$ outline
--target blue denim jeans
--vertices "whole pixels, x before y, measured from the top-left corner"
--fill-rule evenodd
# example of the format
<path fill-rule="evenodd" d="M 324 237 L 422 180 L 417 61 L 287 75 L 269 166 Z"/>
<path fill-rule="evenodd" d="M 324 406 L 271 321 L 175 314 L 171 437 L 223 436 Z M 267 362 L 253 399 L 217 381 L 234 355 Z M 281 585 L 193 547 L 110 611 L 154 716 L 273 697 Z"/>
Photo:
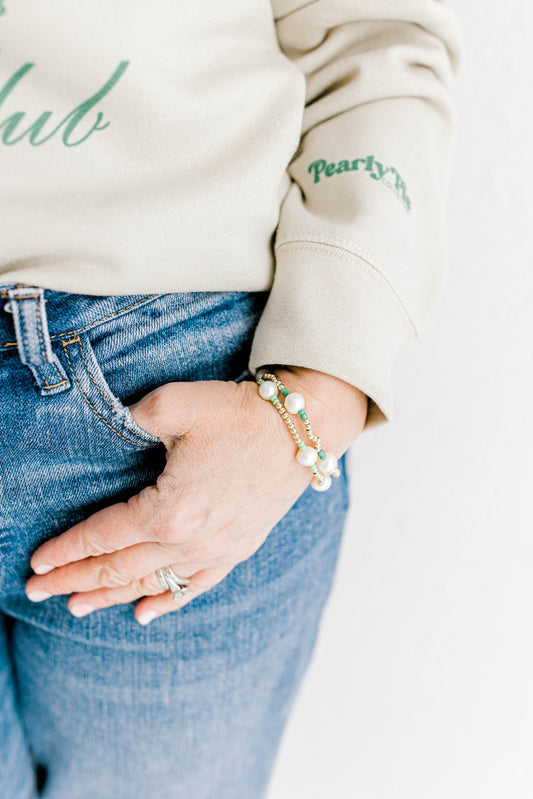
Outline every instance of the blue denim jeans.
<path fill-rule="evenodd" d="M 196 799 L 258 799 L 264 797 L 283 728 L 313 650 L 322 612 L 333 581 L 348 502 L 346 472 L 322 495 L 308 488 L 252 557 L 236 566 L 224 580 L 180 609 L 143 627 L 134 620 L 133 603 L 111 607 L 77 620 L 68 610 L 65 595 L 35 605 L 24 596 L 30 556 L 40 544 L 106 505 L 124 500 L 155 480 L 166 464 L 162 442 L 135 424 L 127 407 L 153 388 L 170 381 L 252 379 L 246 368 L 253 332 L 266 301 L 266 292 L 215 292 L 114 296 L 81 295 L 24 285 L 0 284 L 0 433 L 1 467 L 0 528 L 0 798 L 12 799 L 143 799 L 190 796 Z M 275 452 L 265 452 L 265 458 L 275 468 Z"/>

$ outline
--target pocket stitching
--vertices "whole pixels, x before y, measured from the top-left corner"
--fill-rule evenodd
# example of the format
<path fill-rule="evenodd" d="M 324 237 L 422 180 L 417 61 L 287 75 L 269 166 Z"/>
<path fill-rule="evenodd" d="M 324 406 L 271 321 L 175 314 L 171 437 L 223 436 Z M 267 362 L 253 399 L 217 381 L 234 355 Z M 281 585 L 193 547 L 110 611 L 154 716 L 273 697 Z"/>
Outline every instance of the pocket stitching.
<path fill-rule="evenodd" d="M 88 366 L 83 348 L 82 342 L 79 336 L 76 337 L 67 342 L 61 342 L 65 345 L 76 342 L 79 342 L 80 352 L 88 374 L 90 378 L 96 387 L 102 398 L 106 403 L 109 407 L 113 408 L 113 406 L 105 396 L 101 389 L 97 383 L 93 375 Z"/>
<path fill-rule="evenodd" d="M 106 397 L 99 385 L 96 379 L 91 372 L 85 356 L 85 352 L 83 348 L 83 343 L 79 336 L 76 336 L 75 338 L 65 343 L 67 344 L 77 342 L 79 342 L 80 352 L 83 361 L 87 372 L 102 398 L 111 409 L 114 410 L 114 405 Z M 143 441 L 148 441 L 149 439 L 138 433 L 134 430 L 129 429 L 130 433 Z M 127 411 L 129 416 L 131 416 L 128 406 L 124 406 Z M 124 404 L 119 400 L 121 405 Z"/>
<path fill-rule="evenodd" d="M 61 342 L 64 348 L 64 352 L 66 356 L 69 368 L 82 396 L 92 410 L 104 423 L 111 430 L 118 436 L 129 443 L 142 448 L 154 446 L 155 442 L 142 444 L 131 440 L 124 436 L 108 423 L 92 404 L 84 392 L 75 374 L 68 352 L 68 344 L 71 344 L 77 341 L 80 341 L 79 336 L 67 342 Z"/>

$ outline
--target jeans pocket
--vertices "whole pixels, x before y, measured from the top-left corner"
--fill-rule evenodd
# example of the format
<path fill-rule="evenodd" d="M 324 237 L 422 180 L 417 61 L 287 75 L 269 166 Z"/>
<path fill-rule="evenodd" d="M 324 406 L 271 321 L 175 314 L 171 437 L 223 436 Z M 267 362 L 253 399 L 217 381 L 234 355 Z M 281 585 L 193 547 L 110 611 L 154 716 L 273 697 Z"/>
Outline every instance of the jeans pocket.
<path fill-rule="evenodd" d="M 66 370 L 73 381 L 73 388 L 84 409 L 89 409 L 95 417 L 113 433 L 135 447 L 151 447 L 162 443 L 158 437 L 138 425 L 133 418 L 128 407 L 111 389 L 104 375 L 96 356 L 88 333 L 81 332 L 61 340 L 63 352 L 66 363 Z"/>

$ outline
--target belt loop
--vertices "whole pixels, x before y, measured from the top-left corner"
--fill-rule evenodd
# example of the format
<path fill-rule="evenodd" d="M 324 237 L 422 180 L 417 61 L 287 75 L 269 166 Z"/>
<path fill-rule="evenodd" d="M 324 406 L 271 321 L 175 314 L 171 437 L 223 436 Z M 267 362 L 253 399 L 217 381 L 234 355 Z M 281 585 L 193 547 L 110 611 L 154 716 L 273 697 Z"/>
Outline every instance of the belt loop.
<path fill-rule="evenodd" d="M 22 363 L 29 367 L 33 375 L 40 394 L 44 396 L 55 394 L 70 388 L 71 384 L 66 373 L 57 356 L 52 350 L 48 329 L 44 295 L 44 289 L 40 287 L 26 286 L 8 289 L 9 306 L 12 311 L 19 355 Z"/>

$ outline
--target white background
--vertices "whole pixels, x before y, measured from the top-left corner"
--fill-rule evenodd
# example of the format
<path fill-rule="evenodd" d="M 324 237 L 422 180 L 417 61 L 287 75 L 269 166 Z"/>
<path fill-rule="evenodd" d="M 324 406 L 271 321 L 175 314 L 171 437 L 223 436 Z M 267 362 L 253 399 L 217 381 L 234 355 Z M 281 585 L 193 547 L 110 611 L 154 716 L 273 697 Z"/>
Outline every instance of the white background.
<path fill-rule="evenodd" d="M 458 109 L 458 127 L 449 206 L 450 256 L 447 283 L 437 315 L 424 334 L 401 351 L 394 370 L 395 412 L 393 421 L 361 436 L 351 449 L 352 508 L 333 590 L 326 607 L 314 656 L 301 688 L 282 742 L 268 799 L 531 799 L 533 795 L 533 397 L 533 201 L 533 5 L 520 0 L 449 2 L 461 21 L 465 40 L 464 62 L 455 93 Z"/>

